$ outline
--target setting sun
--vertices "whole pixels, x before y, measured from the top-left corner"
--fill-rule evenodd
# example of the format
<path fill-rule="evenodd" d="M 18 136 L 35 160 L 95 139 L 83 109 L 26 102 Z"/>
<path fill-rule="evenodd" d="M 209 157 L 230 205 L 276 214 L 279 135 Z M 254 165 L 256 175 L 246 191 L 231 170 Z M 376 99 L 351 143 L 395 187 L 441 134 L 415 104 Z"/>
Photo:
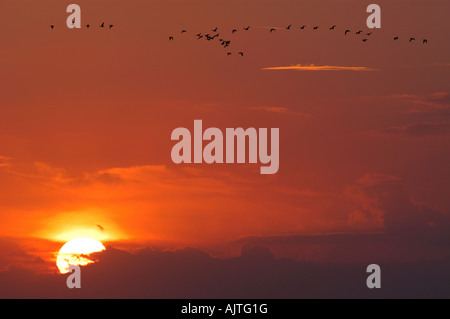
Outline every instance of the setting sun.
<path fill-rule="evenodd" d="M 61 273 L 68 273 L 69 269 L 69 265 L 79 265 L 83 266 L 94 262 L 90 259 L 86 257 L 92 253 L 98 252 L 106 249 L 101 242 L 97 240 L 89 238 L 77 238 L 69 241 L 63 245 L 58 254 L 56 263 L 58 268 Z"/>

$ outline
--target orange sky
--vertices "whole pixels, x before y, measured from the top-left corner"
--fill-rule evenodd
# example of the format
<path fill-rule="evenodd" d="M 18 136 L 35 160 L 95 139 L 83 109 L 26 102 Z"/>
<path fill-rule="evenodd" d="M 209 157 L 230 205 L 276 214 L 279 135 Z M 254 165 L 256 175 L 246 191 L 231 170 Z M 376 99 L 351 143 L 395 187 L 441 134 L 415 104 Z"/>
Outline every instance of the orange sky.
<path fill-rule="evenodd" d="M 34 237 L 62 241 L 81 234 L 108 241 L 161 242 L 202 246 L 227 243 L 246 236 L 305 235 L 342 232 L 363 233 L 386 231 L 385 210 L 398 208 L 406 193 L 413 207 L 429 207 L 444 215 L 450 211 L 449 128 L 450 93 L 449 80 L 448 1 L 378 1 L 382 8 L 382 29 L 376 31 L 365 44 L 354 34 L 343 36 L 344 29 L 371 31 L 365 27 L 367 1 L 94 1 L 76 1 L 82 7 L 82 24 L 91 23 L 92 29 L 70 30 L 65 27 L 65 1 L 6 1 L 2 3 L 0 30 L 2 38 L 0 86 L 0 234 L 4 237 Z M 273 176 L 259 175 L 259 165 L 174 165 L 170 158 L 172 130 L 178 127 L 193 129 L 193 119 L 202 119 L 204 127 L 280 127 L 280 170 Z M 245 51 L 244 57 L 228 56 L 219 45 L 196 39 L 193 35 L 217 27 L 222 35 L 232 39 L 231 51 Z M 400 196 L 387 206 L 383 206 L 384 186 L 394 184 Z M 289 31 L 280 29 L 270 35 L 266 27 L 284 27 L 292 23 L 296 28 Z M 103 21 L 116 25 L 112 30 L 99 30 L 98 25 Z M 297 29 L 299 25 L 322 26 L 317 31 Z M 418 38 L 417 43 L 407 44 L 410 36 Z M 240 28 L 236 35 L 231 35 L 231 28 Z M 422 38 L 429 39 L 429 45 L 421 45 Z M 188 34 L 181 36 L 180 29 L 188 29 Z M 103 233 L 97 227 L 97 223 L 106 228 Z M 248 32 L 241 29 L 248 25 L 252 26 Z M 398 217 L 407 223 L 409 216 Z M 327 30 L 336 23 L 336 31 Z"/>

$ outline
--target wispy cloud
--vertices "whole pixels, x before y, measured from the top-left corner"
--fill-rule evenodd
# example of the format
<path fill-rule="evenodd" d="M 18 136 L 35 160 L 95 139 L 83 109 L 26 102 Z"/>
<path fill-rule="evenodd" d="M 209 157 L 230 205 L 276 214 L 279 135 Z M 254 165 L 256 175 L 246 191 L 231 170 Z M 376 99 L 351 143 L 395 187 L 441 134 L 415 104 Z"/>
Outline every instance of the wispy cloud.
<path fill-rule="evenodd" d="M 387 136 L 396 135 L 400 135 L 412 137 L 435 136 L 447 136 L 450 132 L 450 123 L 416 123 L 405 126 L 395 127 L 389 127 L 378 131 L 375 133 Z"/>
<path fill-rule="evenodd" d="M 306 113 L 298 112 L 285 107 L 276 107 L 264 106 L 261 106 L 257 107 L 251 107 L 250 109 L 252 110 L 266 112 L 282 114 L 290 115 L 294 115 L 302 117 L 310 117 L 313 115 Z"/>
<path fill-rule="evenodd" d="M 450 67 L 450 63 L 434 63 L 432 64 L 431 65 L 431 66 L 435 66 L 439 67 L 441 66 L 446 67 Z"/>
<path fill-rule="evenodd" d="M 10 164 L 9 162 L 11 158 L 0 155 L 0 167 L 6 167 L 8 168 Z"/>
<path fill-rule="evenodd" d="M 412 94 L 391 94 L 386 96 L 372 97 L 366 97 L 369 99 L 393 100 L 405 102 L 411 104 L 412 106 L 408 111 L 411 113 L 424 113 L 441 112 L 448 113 L 450 106 L 450 92 L 434 92 L 434 93 L 422 95 Z"/>
<path fill-rule="evenodd" d="M 268 67 L 261 69 L 264 70 L 287 70 L 310 71 L 377 71 L 377 69 L 374 69 L 366 67 L 344 66 L 337 66 L 323 65 L 321 66 L 312 64 L 310 65 L 304 65 L 298 64 L 296 65 L 288 66 L 272 67 Z"/>

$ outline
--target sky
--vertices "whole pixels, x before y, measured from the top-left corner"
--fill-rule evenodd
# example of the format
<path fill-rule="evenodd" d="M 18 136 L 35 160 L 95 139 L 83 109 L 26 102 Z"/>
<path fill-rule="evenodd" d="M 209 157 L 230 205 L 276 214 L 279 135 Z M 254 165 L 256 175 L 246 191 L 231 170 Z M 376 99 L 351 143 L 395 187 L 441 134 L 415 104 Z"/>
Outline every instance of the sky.
<path fill-rule="evenodd" d="M 0 34 L 2 38 L 0 86 L 0 281 L 6 288 L 22 277 L 20 292 L 0 288 L 2 297 L 43 296 L 42 282 L 51 282 L 43 295 L 56 297 L 65 284 L 55 265 L 56 253 L 67 240 L 86 236 L 102 241 L 108 247 L 94 264 L 82 268 L 91 273 L 113 274 L 118 268 L 130 271 L 138 263 L 168 265 L 179 259 L 193 267 L 199 262 L 217 280 L 219 270 L 241 275 L 227 279 L 232 283 L 266 259 L 269 266 L 254 276 L 289 272 L 312 293 L 298 290 L 280 278 L 267 283 L 267 295 L 252 289 L 242 291 L 243 297 L 351 296 L 359 279 L 358 271 L 369 263 L 385 264 L 393 279 L 404 266 L 430 285 L 430 296 L 450 296 L 449 289 L 436 284 L 440 279 L 426 280 L 431 267 L 444 276 L 449 257 L 450 193 L 450 107 L 448 17 L 450 2 L 442 0 L 377 1 L 381 8 L 381 29 L 366 28 L 366 7 L 374 1 L 215 0 L 177 1 L 77 1 L 81 8 L 82 30 L 66 28 L 66 2 L 50 0 L 21 2 L 6 0 L 1 3 Z M 280 169 L 275 175 L 260 175 L 259 164 L 173 164 L 171 132 L 180 126 L 192 130 L 196 119 L 202 119 L 204 128 L 280 128 Z M 176 282 L 160 282 L 163 297 L 216 296 L 233 296 L 233 290 L 207 287 L 203 290 L 176 292 Z M 157 297 L 159 292 L 148 292 L 136 282 L 123 279 L 123 291 L 134 297 Z M 340 288 L 324 288 L 319 279 L 322 272 L 351 279 Z M 381 296 L 414 296 L 414 282 L 404 287 L 392 285 Z M 231 40 L 229 48 L 223 48 L 218 41 L 197 40 L 196 33 L 212 33 L 217 26 L 220 37 Z M 108 291 L 103 277 L 97 287 L 80 292 L 80 296 L 101 297 Z M 309 270 L 318 281 L 304 277 Z M 102 22 L 113 28 L 99 28 Z M 172 270 L 182 277 L 182 270 Z"/>

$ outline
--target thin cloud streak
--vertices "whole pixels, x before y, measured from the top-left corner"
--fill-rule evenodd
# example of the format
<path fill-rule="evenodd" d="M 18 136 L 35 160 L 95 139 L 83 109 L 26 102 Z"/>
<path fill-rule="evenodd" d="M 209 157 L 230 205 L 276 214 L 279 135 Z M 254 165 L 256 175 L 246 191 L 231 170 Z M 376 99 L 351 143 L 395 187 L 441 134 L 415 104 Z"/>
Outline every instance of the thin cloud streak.
<path fill-rule="evenodd" d="M 261 106 L 259 107 L 254 107 L 250 108 L 251 110 L 258 111 L 273 113 L 282 114 L 296 115 L 302 117 L 310 117 L 313 115 L 306 113 L 298 112 L 285 107 L 273 107 Z"/>
<path fill-rule="evenodd" d="M 264 68 L 261 70 L 287 70 L 310 71 L 379 71 L 376 69 L 372 69 L 367 67 L 363 67 L 341 66 L 330 66 L 328 65 L 320 66 L 312 64 L 310 65 L 304 65 L 298 64 L 296 65 L 291 66 L 271 67 Z"/>

